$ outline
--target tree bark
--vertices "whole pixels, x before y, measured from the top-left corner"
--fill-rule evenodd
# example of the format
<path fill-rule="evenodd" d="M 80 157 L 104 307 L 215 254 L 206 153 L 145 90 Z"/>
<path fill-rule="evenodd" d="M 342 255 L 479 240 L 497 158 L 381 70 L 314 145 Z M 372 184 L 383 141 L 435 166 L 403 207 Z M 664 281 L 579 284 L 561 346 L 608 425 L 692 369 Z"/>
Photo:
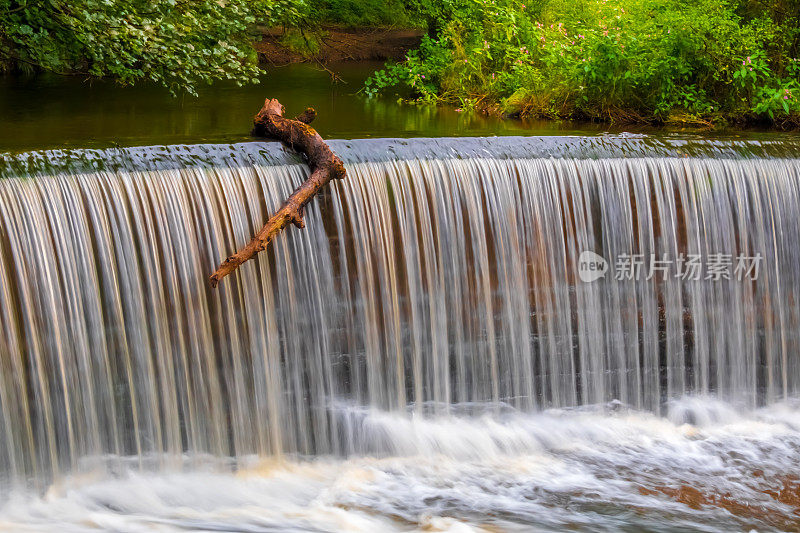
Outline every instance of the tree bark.
<path fill-rule="evenodd" d="M 212 288 L 216 287 L 221 279 L 235 271 L 241 264 L 252 258 L 259 252 L 264 250 L 274 236 L 291 223 L 300 228 L 304 228 L 303 211 L 306 204 L 326 185 L 333 179 L 342 179 L 347 175 L 344 165 L 340 158 L 335 155 L 317 132 L 308 125 L 317 115 L 311 107 L 294 119 L 283 118 L 284 108 L 276 99 L 267 99 L 264 105 L 254 118 L 253 135 L 279 140 L 306 157 L 311 173 L 307 180 L 294 191 L 245 247 L 223 261 L 210 278 Z"/>

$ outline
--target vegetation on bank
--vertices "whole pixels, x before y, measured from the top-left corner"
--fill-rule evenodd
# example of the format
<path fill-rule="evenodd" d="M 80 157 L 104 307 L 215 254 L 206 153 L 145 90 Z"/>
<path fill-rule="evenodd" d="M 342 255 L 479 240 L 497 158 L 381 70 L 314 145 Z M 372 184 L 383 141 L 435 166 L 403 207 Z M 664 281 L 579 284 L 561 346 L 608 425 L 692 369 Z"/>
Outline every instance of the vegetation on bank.
<path fill-rule="evenodd" d="M 409 9 L 408 0 L 305 0 L 295 2 L 298 16 L 297 23 L 307 26 L 322 25 L 339 25 L 351 27 L 367 27 L 390 26 L 408 27 L 420 25 L 423 21 L 414 16 L 414 12 Z"/>
<path fill-rule="evenodd" d="M 366 91 L 370 96 L 399 86 L 411 95 L 409 101 L 444 103 L 513 115 L 635 122 L 683 122 L 701 124 L 728 122 L 774 121 L 777 126 L 800 127 L 800 64 L 797 57 L 800 40 L 800 1 L 785 0 L 416 0 L 415 7 L 427 20 L 429 30 L 420 47 L 408 54 L 406 61 L 388 66 L 368 80 Z"/>
<path fill-rule="evenodd" d="M 240 83 L 254 81 L 259 72 L 251 42 L 251 29 L 256 22 L 275 22 L 292 18 L 296 12 L 292 0 L 0 0 L 0 71 L 48 71 L 60 74 L 114 79 L 126 85 L 146 79 L 167 86 L 174 93 L 184 90 L 194 94 L 198 85 L 225 78 Z"/>

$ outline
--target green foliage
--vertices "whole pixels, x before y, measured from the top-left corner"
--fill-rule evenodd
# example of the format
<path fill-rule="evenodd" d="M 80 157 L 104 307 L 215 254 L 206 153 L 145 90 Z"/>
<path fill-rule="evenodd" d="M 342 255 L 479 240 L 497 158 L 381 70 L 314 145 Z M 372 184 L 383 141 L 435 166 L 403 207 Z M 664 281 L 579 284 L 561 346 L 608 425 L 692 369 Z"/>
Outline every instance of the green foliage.
<path fill-rule="evenodd" d="M 413 101 L 454 103 L 464 107 L 492 108 L 509 114 L 633 121 L 682 121 L 709 123 L 718 119 L 765 118 L 800 123 L 798 44 L 800 37 L 797 3 L 790 1 L 757 2 L 706 0 L 546 0 L 536 3 L 524 0 L 412 0 L 418 13 L 429 18 L 429 37 L 401 63 L 390 65 L 367 81 L 366 93 L 372 95 L 398 85 L 411 93 Z"/>
<path fill-rule="evenodd" d="M 751 102 L 752 110 L 758 114 L 766 114 L 772 119 L 778 117 L 795 115 L 800 113 L 800 102 L 795 95 L 800 94 L 800 62 L 796 59 L 791 59 L 786 69 L 784 76 L 776 76 L 772 70 L 766 56 L 763 51 L 758 50 L 750 56 L 746 56 L 741 65 L 733 74 L 734 82 L 740 93 L 744 95 L 747 102 Z"/>
<path fill-rule="evenodd" d="M 282 25 L 286 27 L 298 27 L 309 15 L 311 8 L 307 0 L 256 0 L 255 5 L 256 11 L 261 14 L 264 14 L 264 5 L 267 4 L 266 18 L 258 21 L 260 23 L 265 23 L 268 25 Z"/>
<path fill-rule="evenodd" d="M 316 15 L 319 20 L 357 27 L 362 26 L 406 25 L 410 23 L 403 0 L 323 0 L 317 4 Z"/>
<path fill-rule="evenodd" d="M 288 49 L 301 55 L 308 57 L 313 57 L 320 52 L 321 41 L 324 36 L 324 32 L 312 32 L 308 33 L 295 28 L 289 28 L 281 39 L 281 44 Z"/>
<path fill-rule="evenodd" d="M 301 22 L 296 26 L 317 26 L 323 24 L 331 24 L 349 27 L 402 26 L 416 26 L 416 21 L 411 18 L 405 0 L 319 0 L 306 5 L 302 13 Z"/>
<path fill-rule="evenodd" d="M 278 22 L 300 17 L 293 0 L 0 0 L 0 66 L 10 69 L 46 70 L 64 74 L 80 74 L 114 79 L 126 85 L 141 80 L 152 80 L 169 88 L 174 93 L 183 89 L 195 95 L 197 85 L 219 79 L 233 80 L 238 83 L 257 82 L 258 69 L 248 30 L 256 21 Z"/>

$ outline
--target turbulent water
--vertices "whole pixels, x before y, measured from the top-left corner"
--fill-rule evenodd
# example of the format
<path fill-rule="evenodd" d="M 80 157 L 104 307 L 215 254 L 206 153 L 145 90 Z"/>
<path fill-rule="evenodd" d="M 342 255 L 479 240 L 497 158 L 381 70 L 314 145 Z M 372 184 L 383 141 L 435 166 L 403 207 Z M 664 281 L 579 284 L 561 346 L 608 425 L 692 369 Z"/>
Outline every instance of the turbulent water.
<path fill-rule="evenodd" d="M 272 143 L 21 154 L 0 159 L 0 418 L 1 527 L 70 530 L 400 530 L 545 529 L 667 530 L 798 529 L 800 494 L 795 466 L 800 458 L 800 360 L 800 147 L 789 143 L 657 141 L 645 138 L 554 138 L 332 142 L 350 172 L 308 208 L 306 230 L 288 229 L 263 254 L 211 291 L 205 280 L 222 258 L 244 244 L 307 173 L 297 159 Z"/>

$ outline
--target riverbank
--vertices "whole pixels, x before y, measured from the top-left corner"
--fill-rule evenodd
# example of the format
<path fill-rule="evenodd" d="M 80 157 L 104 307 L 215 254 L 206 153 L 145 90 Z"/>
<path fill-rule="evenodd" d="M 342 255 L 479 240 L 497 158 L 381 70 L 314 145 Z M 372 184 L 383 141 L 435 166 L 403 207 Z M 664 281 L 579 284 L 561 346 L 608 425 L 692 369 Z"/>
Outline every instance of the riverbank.
<path fill-rule="evenodd" d="M 421 43 L 423 32 L 417 29 L 382 27 L 366 27 L 352 28 L 332 26 L 325 26 L 313 31 L 308 31 L 292 28 L 259 27 L 262 37 L 255 45 L 260 66 L 278 66 L 313 61 L 325 63 L 376 61 L 399 61 L 405 58 L 406 54 Z"/>

